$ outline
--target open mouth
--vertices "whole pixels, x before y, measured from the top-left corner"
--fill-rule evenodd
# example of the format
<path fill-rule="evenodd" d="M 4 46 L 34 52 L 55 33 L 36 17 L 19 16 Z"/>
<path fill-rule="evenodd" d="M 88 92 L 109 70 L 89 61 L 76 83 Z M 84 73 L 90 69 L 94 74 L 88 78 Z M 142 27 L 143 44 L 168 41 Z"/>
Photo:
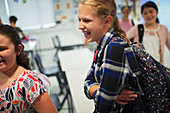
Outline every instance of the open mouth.
<path fill-rule="evenodd" d="M 85 37 L 88 38 L 91 33 L 90 31 L 86 31 L 88 32 L 83 32 Z"/>
<path fill-rule="evenodd" d="M 151 18 L 146 19 L 149 21 L 153 19 Z"/>
<path fill-rule="evenodd" d="M 0 63 L 4 62 L 6 60 L 0 60 Z"/>

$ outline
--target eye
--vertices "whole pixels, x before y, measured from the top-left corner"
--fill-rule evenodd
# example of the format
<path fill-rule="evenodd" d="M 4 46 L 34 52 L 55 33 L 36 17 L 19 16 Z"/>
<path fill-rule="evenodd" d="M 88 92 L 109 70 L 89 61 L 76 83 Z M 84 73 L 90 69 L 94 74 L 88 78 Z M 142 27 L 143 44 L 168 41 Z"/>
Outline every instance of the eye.
<path fill-rule="evenodd" d="M 78 19 L 79 23 L 81 20 L 79 17 Z"/>
<path fill-rule="evenodd" d="M 84 19 L 83 21 L 87 23 L 92 21 L 89 19 Z"/>
<path fill-rule="evenodd" d="M 153 13 L 153 10 L 151 10 L 150 13 Z"/>
<path fill-rule="evenodd" d="M 0 47 L 0 51 L 3 51 L 7 49 L 6 47 Z"/>
<path fill-rule="evenodd" d="M 144 12 L 143 15 L 147 15 L 147 12 Z"/>
<path fill-rule="evenodd" d="M 4 48 L 0 48 L 0 51 L 6 50 Z"/>

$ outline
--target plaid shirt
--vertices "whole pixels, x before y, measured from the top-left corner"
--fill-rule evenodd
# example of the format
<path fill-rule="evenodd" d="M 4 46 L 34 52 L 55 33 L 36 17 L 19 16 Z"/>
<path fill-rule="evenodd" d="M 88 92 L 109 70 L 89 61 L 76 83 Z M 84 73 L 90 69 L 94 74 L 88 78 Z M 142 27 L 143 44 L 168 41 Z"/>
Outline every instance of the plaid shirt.
<path fill-rule="evenodd" d="M 128 61 L 125 54 L 124 53 L 124 46 L 127 42 L 115 34 L 115 31 L 108 31 L 102 38 L 100 42 L 100 43 L 95 51 L 94 58 L 93 62 L 84 84 L 84 89 L 86 96 L 90 99 L 94 99 L 96 106 L 97 112 L 104 113 L 120 112 L 122 110 L 121 105 L 117 104 L 115 100 L 120 94 L 122 89 L 124 88 L 125 78 L 131 74 L 129 70 Z M 99 85 L 99 89 L 94 92 L 92 97 L 91 94 L 90 96 L 89 90 L 92 86 L 96 84 Z"/>

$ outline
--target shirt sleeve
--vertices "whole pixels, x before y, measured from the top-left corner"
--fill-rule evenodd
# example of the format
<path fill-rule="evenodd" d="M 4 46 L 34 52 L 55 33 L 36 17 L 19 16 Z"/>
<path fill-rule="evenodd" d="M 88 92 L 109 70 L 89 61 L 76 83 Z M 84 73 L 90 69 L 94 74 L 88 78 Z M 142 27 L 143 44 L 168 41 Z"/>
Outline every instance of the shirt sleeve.
<path fill-rule="evenodd" d="M 23 76 L 19 76 L 21 77 L 17 80 L 15 87 L 19 98 L 23 101 L 24 101 L 29 104 L 32 104 L 37 97 L 43 93 L 47 91 L 43 82 L 41 79 L 39 79 L 38 75 L 33 72 L 29 71 L 25 71 L 27 72 L 24 72 Z"/>
<path fill-rule="evenodd" d="M 167 35 L 166 41 L 166 45 L 170 52 L 170 37 L 167 27 L 165 27 Z"/>
<path fill-rule="evenodd" d="M 127 37 L 130 39 L 134 39 L 134 41 L 137 41 L 138 37 L 138 33 L 137 26 L 133 26 L 127 33 Z"/>
<path fill-rule="evenodd" d="M 23 31 L 18 27 L 16 27 L 16 29 L 18 33 Z"/>
<path fill-rule="evenodd" d="M 107 46 L 105 50 L 103 62 L 105 62 L 102 64 L 103 72 L 101 84 L 99 88 L 98 92 L 96 95 L 97 102 L 97 106 L 99 110 L 100 113 L 109 113 L 110 111 L 114 111 L 114 110 L 116 107 L 116 99 L 120 93 L 124 85 L 124 81 L 129 71 L 128 72 L 127 62 L 125 59 L 124 52 L 124 48 L 122 44 L 112 42 Z"/>
<path fill-rule="evenodd" d="M 89 71 L 86 79 L 85 80 L 84 84 L 84 88 L 85 96 L 86 94 L 87 98 L 92 99 L 94 99 L 94 95 L 93 98 L 90 94 L 89 90 L 91 87 L 92 86 L 96 84 L 99 85 L 99 83 L 95 80 L 94 75 L 94 60 Z"/>

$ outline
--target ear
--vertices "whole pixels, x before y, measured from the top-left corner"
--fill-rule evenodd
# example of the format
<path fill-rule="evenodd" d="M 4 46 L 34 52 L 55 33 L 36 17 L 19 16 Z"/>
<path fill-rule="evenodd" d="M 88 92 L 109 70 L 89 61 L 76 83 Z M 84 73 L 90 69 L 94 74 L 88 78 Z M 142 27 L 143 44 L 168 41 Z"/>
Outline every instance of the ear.
<path fill-rule="evenodd" d="M 111 15 L 109 15 L 106 17 L 105 24 L 110 27 L 113 20 L 111 19 L 113 19 Z"/>
<path fill-rule="evenodd" d="M 20 55 L 20 54 L 22 50 L 22 45 L 20 43 L 17 48 L 16 55 Z"/>
<path fill-rule="evenodd" d="M 156 11 L 156 12 L 158 16 L 158 11 Z"/>

